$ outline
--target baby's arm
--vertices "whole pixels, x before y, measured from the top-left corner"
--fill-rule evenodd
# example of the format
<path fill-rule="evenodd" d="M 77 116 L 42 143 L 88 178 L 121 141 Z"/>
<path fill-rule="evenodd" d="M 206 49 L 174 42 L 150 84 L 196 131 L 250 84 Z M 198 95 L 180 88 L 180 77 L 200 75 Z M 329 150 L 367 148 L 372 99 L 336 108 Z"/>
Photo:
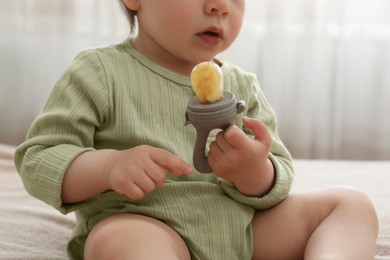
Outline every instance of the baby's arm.
<path fill-rule="evenodd" d="M 279 136 L 277 130 L 277 122 L 275 114 L 272 108 L 267 101 L 261 89 L 255 76 L 251 74 L 242 74 L 242 71 L 238 70 L 234 73 L 229 73 L 230 77 L 225 77 L 226 86 L 232 86 L 230 90 L 234 93 L 238 99 L 245 100 L 246 104 L 246 116 L 253 119 L 246 121 L 236 121 L 237 127 L 232 127 L 221 133 L 221 137 L 229 137 L 225 139 L 235 140 L 234 144 L 245 145 L 227 157 L 226 163 L 233 163 L 237 166 L 234 178 L 230 178 L 223 173 L 214 166 L 214 169 L 220 174 L 219 182 L 226 193 L 235 200 L 242 203 L 257 209 L 266 209 L 274 206 L 281 202 L 288 194 L 291 188 L 294 173 L 291 156 Z M 250 171 L 248 169 L 257 167 L 258 170 Z M 250 149 L 246 151 L 240 149 Z"/>
<path fill-rule="evenodd" d="M 109 189 L 112 189 L 133 199 L 139 199 L 143 198 L 145 194 L 151 192 L 165 183 L 166 179 L 165 169 L 174 175 L 189 174 L 192 172 L 192 168 L 177 156 L 163 149 L 153 147 L 145 145 L 141 145 L 127 150 L 120 151 L 107 149 L 103 150 L 89 151 L 81 154 L 73 160 L 66 172 L 63 180 L 61 197 L 64 203 L 76 203 L 88 199 Z"/>
<path fill-rule="evenodd" d="M 244 126 L 251 130 L 254 134 L 254 138 L 250 138 L 236 126 L 231 126 L 225 131 L 218 134 L 216 140 L 210 145 L 209 160 L 210 165 L 218 176 L 233 183 L 240 192 L 250 196 L 262 196 L 268 193 L 273 186 L 275 175 L 273 166 L 268 157 L 271 148 L 272 140 L 266 126 L 259 120 L 244 117 L 243 122 Z"/>

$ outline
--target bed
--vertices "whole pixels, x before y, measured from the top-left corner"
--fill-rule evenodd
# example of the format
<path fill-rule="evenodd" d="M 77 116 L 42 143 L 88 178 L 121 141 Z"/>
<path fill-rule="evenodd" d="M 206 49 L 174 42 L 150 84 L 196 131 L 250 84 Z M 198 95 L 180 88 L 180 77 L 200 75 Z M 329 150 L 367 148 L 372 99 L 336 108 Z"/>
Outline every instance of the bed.
<path fill-rule="evenodd" d="M 13 164 L 13 154 L 15 147 L 7 145 L 0 144 L 0 247 L 0 259 L 51 259 L 67 259 L 65 251 L 67 241 L 75 224 L 75 216 L 72 214 L 64 216 L 49 206 L 29 196 L 25 191 Z M 355 186 L 366 192 L 371 198 L 377 209 L 380 225 L 380 231 L 377 241 L 377 250 L 375 259 L 390 259 L 390 161 L 358 161 L 314 160 L 295 160 L 296 176 L 292 191 L 299 191 L 339 184 L 346 184 Z"/>

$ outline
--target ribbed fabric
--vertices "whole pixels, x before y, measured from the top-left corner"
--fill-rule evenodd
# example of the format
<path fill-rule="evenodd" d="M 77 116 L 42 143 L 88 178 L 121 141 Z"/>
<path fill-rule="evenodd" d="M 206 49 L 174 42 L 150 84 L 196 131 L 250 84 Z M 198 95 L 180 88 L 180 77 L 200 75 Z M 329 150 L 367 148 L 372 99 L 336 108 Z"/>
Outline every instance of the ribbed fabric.
<path fill-rule="evenodd" d="M 184 126 L 184 118 L 187 102 L 194 95 L 189 78 L 170 71 L 152 62 L 132 47 L 131 42 L 127 40 L 121 44 L 113 46 L 83 51 L 75 59 L 67 71 L 62 75 L 52 91 L 40 115 L 34 122 L 28 134 L 26 142 L 19 146 L 15 156 L 15 163 L 24 183 L 26 190 L 32 195 L 56 208 L 64 214 L 76 210 L 79 224 L 68 248 L 69 255 L 73 260 L 82 258 L 84 243 L 89 232 L 98 221 L 112 214 L 130 212 L 148 215 L 163 221 L 175 229 L 183 238 L 190 249 L 193 259 L 251 259 L 252 251 L 252 241 L 251 220 L 255 209 L 264 209 L 274 206 L 287 196 L 291 185 L 293 173 L 290 155 L 277 135 L 275 114 L 265 99 L 254 75 L 246 73 L 228 63 L 223 63 L 224 85 L 225 90 L 234 93 L 237 99 L 244 100 L 248 109 L 237 117 L 237 125 L 242 128 L 242 115 L 262 119 L 268 126 L 273 138 L 273 144 L 269 157 L 274 165 L 276 173 L 276 182 L 270 193 L 261 198 L 248 197 L 242 194 L 230 183 L 211 174 L 194 173 L 190 175 L 175 177 L 168 174 L 168 183 L 138 201 L 133 201 L 112 191 L 108 191 L 87 201 L 71 205 L 62 204 L 60 196 L 63 176 L 70 162 L 79 154 L 86 151 L 105 148 L 124 149 L 143 144 L 164 148 L 178 155 L 186 161 L 192 164 L 192 154 L 196 133 L 192 125 Z"/>

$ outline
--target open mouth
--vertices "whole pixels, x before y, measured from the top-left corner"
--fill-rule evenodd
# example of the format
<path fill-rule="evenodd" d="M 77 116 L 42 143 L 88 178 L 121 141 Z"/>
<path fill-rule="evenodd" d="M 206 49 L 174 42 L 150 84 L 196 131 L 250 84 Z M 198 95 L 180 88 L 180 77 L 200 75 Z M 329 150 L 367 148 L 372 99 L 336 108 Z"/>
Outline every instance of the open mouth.
<path fill-rule="evenodd" d="M 212 31 L 208 31 L 201 33 L 206 36 L 215 37 L 219 37 L 219 33 Z"/>
<path fill-rule="evenodd" d="M 200 36 L 201 39 L 208 44 L 215 45 L 216 45 L 220 44 L 223 39 L 223 30 L 218 27 L 214 27 L 216 26 L 208 28 L 204 31 L 199 33 L 198 36 Z"/>
<path fill-rule="evenodd" d="M 218 38 L 222 38 L 223 36 L 223 30 L 216 26 L 214 26 L 207 28 L 207 29 L 200 33 L 200 35 L 208 37 Z"/>

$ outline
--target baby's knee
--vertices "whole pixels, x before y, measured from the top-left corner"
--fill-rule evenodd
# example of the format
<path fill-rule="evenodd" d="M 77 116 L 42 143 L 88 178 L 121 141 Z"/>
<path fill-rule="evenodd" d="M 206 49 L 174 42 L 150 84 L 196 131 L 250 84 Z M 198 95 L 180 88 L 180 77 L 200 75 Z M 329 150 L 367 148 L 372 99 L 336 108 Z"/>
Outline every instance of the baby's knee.
<path fill-rule="evenodd" d="M 375 207 L 372 202 L 368 195 L 361 190 L 357 188 L 350 186 L 336 186 L 331 188 L 331 192 L 336 196 L 336 207 L 343 207 L 351 212 L 355 212 L 357 214 L 361 214 L 367 217 L 366 218 L 377 226 L 378 225 L 378 221 Z"/>
<path fill-rule="evenodd" d="M 364 207 L 370 210 L 374 210 L 375 211 L 374 207 L 368 195 L 361 190 L 355 187 L 346 185 L 338 185 L 340 186 L 336 186 L 329 188 L 330 192 L 336 195 L 337 201 L 340 203 L 347 203 L 354 204 L 357 206 Z"/>
<path fill-rule="evenodd" d="M 180 236 L 172 229 L 164 223 L 155 219 L 141 215 L 129 214 L 122 214 L 109 217 L 100 222 L 93 228 L 88 237 L 85 246 L 84 253 L 85 259 L 157 259 L 162 256 L 167 259 L 190 259 L 188 248 Z"/>
<path fill-rule="evenodd" d="M 118 235 L 117 230 L 111 227 L 111 225 L 106 225 L 104 219 L 102 222 L 97 224 L 92 230 L 89 234 L 84 247 L 84 259 L 103 259 L 106 257 L 114 257 L 107 255 L 107 253 L 116 251 L 115 248 L 116 244 L 115 240 Z"/>

